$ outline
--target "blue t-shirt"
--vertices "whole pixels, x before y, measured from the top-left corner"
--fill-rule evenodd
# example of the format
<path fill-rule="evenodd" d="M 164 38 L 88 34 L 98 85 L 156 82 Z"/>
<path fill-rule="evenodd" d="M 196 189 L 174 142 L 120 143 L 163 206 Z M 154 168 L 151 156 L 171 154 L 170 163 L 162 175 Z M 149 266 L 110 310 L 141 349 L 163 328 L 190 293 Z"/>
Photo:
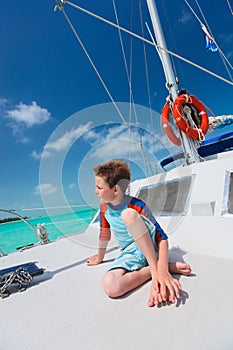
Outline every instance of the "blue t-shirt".
<path fill-rule="evenodd" d="M 121 249 L 123 249 L 133 242 L 133 238 L 129 232 L 121 217 L 121 212 L 127 208 L 132 208 L 136 210 L 142 217 L 146 225 L 151 236 L 155 236 L 155 241 L 157 246 L 160 241 L 168 238 L 167 236 L 154 217 L 151 212 L 148 206 L 141 200 L 137 198 L 129 196 L 126 196 L 123 202 L 116 206 L 114 206 L 110 203 L 106 204 L 101 204 L 100 217 L 100 240 L 110 240 L 111 231 L 113 233 L 119 243 Z"/>

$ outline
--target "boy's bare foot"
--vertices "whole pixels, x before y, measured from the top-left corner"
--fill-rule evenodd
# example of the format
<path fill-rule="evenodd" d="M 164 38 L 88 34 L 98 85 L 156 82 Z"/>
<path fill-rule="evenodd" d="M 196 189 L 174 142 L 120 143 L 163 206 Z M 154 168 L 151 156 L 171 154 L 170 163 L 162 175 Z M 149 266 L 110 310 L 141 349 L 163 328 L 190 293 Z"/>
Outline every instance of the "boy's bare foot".
<path fill-rule="evenodd" d="M 172 273 L 180 274 L 188 276 L 191 272 L 191 268 L 190 265 L 182 262 L 169 262 L 168 267 L 169 265 L 169 272 Z"/>

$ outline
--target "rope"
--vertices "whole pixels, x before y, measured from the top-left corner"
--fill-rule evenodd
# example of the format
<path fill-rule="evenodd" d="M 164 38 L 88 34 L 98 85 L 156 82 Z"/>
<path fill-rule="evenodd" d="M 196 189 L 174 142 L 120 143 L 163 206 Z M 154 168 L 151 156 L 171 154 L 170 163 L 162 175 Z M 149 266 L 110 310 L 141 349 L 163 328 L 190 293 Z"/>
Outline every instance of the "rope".
<path fill-rule="evenodd" d="M 202 142 L 206 139 L 205 138 L 204 134 L 200 128 L 198 128 L 193 119 L 191 115 L 191 108 L 189 106 L 185 105 L 183 108 L 183 111 L 187 118 L 189 122 L 191 127 L 194 129 L 196 129 L 198 133 L 198 139 L 201 143 Z M 191 103 L 190 100 L 189 103 Z"/>
<path fill-rule="evenodd" d="M 26 269 L 21 267 L 22 268 L 19 268 L 15 271 L 8 273 L 0 277 L 0 285 L 2 285 L 0 288 L 0 297 L 8 296 L 9 294 L 9 292 L 6 293 L 7 288 L 13 284 L 14 283 L 18 283 L 18 290 L 23 290 L 29 285 L 32 280 L 32 276 L 30 275 Z M 24 286 L 24 288 L 21 287 Z"/>

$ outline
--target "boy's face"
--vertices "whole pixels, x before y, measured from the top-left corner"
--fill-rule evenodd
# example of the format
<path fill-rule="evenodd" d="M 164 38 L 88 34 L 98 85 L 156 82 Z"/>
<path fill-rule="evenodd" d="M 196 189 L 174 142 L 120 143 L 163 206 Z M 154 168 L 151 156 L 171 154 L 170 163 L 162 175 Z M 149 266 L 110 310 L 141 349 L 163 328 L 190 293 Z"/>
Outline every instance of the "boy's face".
<path fill-rule="evenodd" d="M 96 190 L 95 192 L 98 196 L 101 203 L 106 203 L 113 202 L 116 198 L 116 187 L 110 188 L 108 183 L 106 183 L 102 177 L 95 176 L 96 183 Z"/>

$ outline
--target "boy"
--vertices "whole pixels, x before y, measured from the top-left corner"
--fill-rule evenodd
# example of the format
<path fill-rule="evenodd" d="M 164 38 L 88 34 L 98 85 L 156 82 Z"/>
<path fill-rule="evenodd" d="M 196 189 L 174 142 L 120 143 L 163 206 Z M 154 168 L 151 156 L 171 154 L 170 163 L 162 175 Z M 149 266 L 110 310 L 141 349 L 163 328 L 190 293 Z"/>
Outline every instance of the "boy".
<path fill-rule="evenodd" d="M 192 272 L 188 264 L 180 262 L 168 263 L 168 249 L 167 236 L 164 232 L 151 213 L 147 205 L 139 199 L 125 194 L 130 181 L 130 172 L 129 167 L 123 160 L 113 160 L 101 165 L 97 165 L 94 169 L 96 184 L 96 193 L 99 197 L 101 203 L 100 208 L 100 232 L 98 250 L 97 256 L 90 257 L 87 261 L 87 265 L 95 265 L 101 263 L 105 255 L 106 249 L 112 231 L 118 241 L 122 251 L 119 257 L 117 257 L 106 273 L 103 278 L 103 289 L 108 296 L 114 298 L 121 296 L 139 286 L 152 278 L 152 283 L 148 306 L 153 306 L 168 301 L 174 303 L 176 298 L 179 299 L 181 286 L 179 282 L 171 276 L 170 272 L 188 275 Z"/>

